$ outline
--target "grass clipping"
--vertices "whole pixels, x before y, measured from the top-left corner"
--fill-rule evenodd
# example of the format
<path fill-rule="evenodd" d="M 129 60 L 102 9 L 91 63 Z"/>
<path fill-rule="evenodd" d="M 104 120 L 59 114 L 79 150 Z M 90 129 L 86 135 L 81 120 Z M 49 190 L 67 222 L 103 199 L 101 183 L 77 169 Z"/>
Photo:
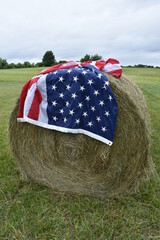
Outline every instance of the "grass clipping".
<path fill-rule="evenodd" d="M 62 133 L 57 131 L 45 129 L 28 123 L 21 123 L 17 122 L 17 116 L 19 99 L 10 117 L 9 128 L 10 148 L 19 165 L 22 176 L 27 178 L 39 184 L 47 186 L 59 192 L 65 192 L 82 195 L 87 195 L 106 198 L 117 197 L 127 194 L 131 194 L 139 189 L 139 184 L 153 172 L 154 168 L 150 154 L 150 142 L 149 117 L 144 97 L 142 93 L 135 84 L 123 76 L 119 80 L 107 74 L 112 90 L 116 97 L 118 105 L 118 114 L 114 142 L 111 147 L 103 143 L 82 134 L 78 134 Z"/>

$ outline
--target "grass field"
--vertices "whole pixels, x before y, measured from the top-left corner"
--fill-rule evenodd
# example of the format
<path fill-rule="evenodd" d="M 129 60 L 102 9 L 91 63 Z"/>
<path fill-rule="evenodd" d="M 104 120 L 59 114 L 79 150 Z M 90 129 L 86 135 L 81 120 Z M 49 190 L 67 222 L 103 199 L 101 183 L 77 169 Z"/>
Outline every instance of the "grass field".
<path fill-rule="evenodd" d="M 160 239 L 160 183 L 156 176 L 150 182 L 145 184 L 145 190 L 133 196 L 126 197 L 122 199 L 105 200 L 96 199 L 80 196 L 69 196 L 57 194 L 46 188 L 20 180 L 20 176 L 15 162 L 10 153 L 7 134 L 8 121 L 10 113 L 12 109 L 24 83 L 33 75 L 40 72 L 41 68 L 27 69 L 0 70 L 0 240 L 7 239 L 26 239 L 37 239 L 41 240 L 46 239 L 94 239 L 98 240 L 107 239 L 127 239 L 143 240 Z M 160 69 L 123 68 L 123 72 L 137 84 L 142 90 L 146 98 L 151 117 L 152 133 L 152 155 L 159 177 L 160 175 Z"/>

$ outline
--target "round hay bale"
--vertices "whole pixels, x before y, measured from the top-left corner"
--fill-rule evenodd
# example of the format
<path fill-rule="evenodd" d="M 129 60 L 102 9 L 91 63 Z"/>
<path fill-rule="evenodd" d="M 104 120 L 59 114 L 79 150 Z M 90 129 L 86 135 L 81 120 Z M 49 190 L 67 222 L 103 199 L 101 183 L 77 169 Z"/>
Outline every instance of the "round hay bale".
<path fill-rule="evenodd" d="M 46 129 L 27 123 L 21 123 L 17 122 L 17 116 L 19 101 L 18 100 L 10 117 L 9 128 L 9 134 L 11 150 L 20 167 L 21 173 L 29 179 L 42 185 L 45 185 L 59 192 L 68 192 L 76 194 L 108 198 L 135 192 L 138 188 L 140 182 L 149 175 L 150 172 L 153 172 L 153 166 L 150 154 L 150 144 L 149 121 L 149 117 L 144 97 L 142 93 L 135 84 L 123 76 L 119 80 L 107 74 L 112 89 L 116 97 L 118 106 L 118 114 L 114 142 L 111 147 L 103 143 L 82 134 L 70 134 Z"/>

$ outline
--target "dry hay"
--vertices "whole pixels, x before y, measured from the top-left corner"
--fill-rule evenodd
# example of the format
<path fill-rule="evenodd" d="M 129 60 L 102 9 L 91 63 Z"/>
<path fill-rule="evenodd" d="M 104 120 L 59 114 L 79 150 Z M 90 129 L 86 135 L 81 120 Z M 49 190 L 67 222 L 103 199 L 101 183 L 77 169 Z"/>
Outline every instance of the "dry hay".
<path fill-rule="evenodd" d="M 10 146 L 13 154 L 19 165 L 22 175 L 35 182 L 50 187 L 55 190 L 61 192 L 66 192 L 83 195 L 88 195 L 107 198 L 113 197 L 135 192 L 143 179 L 147 178 L 154 168 L 150 154 L 150 145 L 149 118 L 145 100 L 143 95 L 135 84 L 123 76 L 120 80 L 108 75 L 111 87 L 116 97 L 118 105 L 118 116 L 114 142 L 111 147 L 103 143 L 82 134 L 68 134 L 46 129 L 27 123 L 21 123 L 17 122 L 17 116 L 19 99 L 10 117 L 9 130 Z"/>

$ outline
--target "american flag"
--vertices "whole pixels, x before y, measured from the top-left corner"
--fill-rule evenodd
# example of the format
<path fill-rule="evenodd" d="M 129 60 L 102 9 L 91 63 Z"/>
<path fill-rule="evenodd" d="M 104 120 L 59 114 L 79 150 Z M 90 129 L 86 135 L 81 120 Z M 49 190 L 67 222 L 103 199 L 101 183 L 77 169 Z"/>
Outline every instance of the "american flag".
<path fill-rule="evenodd" d="M 76 63 L 76 65 L 71 62 L 58 66 L 55 71 L 55 66 L 43 71 L 38 75 L 29 80 L 24 86 L 21 93 L 18 117 L 18 121 L 27 122 L 46 128 L 68 133 L 81 133 L 98 140 L 108 145 L 112 145 L 113 141 L 117 115 L 117 106 L 116 99 L 109 85 L 109 82 L 105 74 L 99 70 L 96 64 L 87 63 L 81 65 Z"/>

